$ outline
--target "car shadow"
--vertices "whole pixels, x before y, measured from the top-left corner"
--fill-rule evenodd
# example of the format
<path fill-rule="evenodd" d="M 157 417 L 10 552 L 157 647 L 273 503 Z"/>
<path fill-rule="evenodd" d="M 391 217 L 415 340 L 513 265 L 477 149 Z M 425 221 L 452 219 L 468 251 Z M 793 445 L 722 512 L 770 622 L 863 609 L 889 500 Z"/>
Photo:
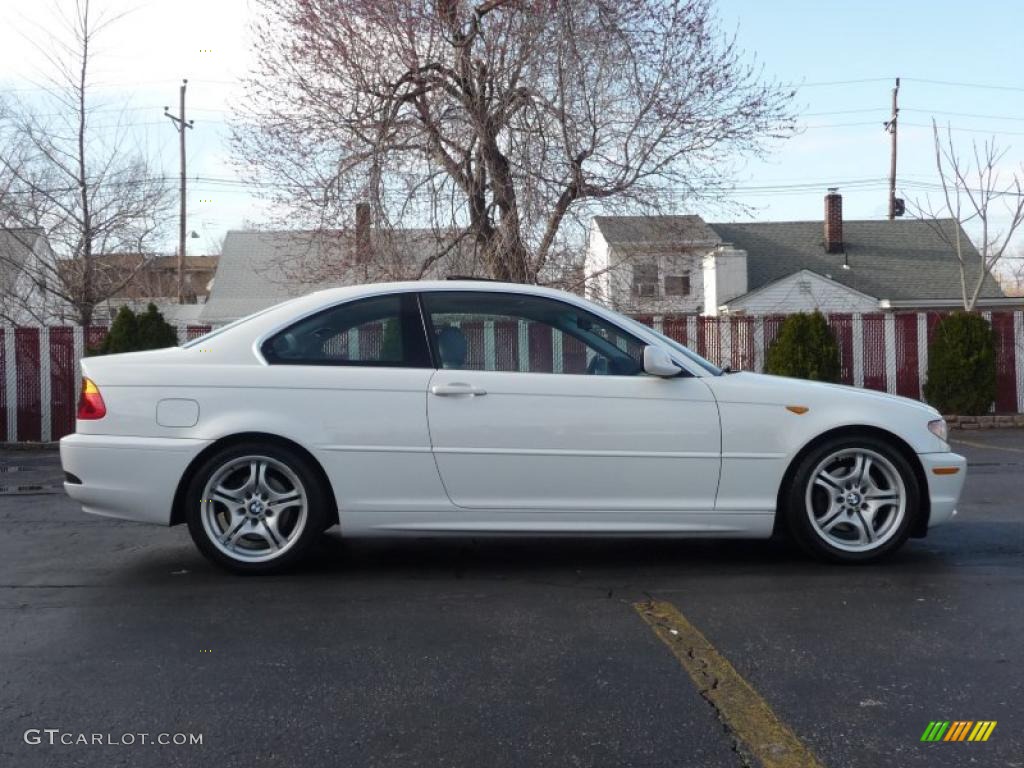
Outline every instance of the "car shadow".
<path fill-rule="evenodd" d="M 878 563 L 862 565 L 838 565 L 811 559 L 784 537 L 762 540 L 585 538 L 581 537 L 403 537 L 345 538 L 335 528 L 320 539 L 300 566 L 287 573 L 255 578 L 331 583 L 337 580 L 424 580 L 457 582 L 467 579 L 494 580 L 513 578 L 533 581 L 618 582 L 640 583 L 668 578 L 693 578 L 758 575 L 845 578 L 851 569 L 862 575 L 894 575 L 910 571 L 939 574 L 964 566 L 1020 561 L 1024 554 L 1024 527 L 1018 522 L 973 522 L 935 531 L 927 539 L 911 539 L 903 548 Z M 177 546 L 149 548 L 108 573 L 115 580 L 146 586 L 172 583 L 184 576 L 216 581 L 254 578 L 231 574 L 209 563 L 184 540 Z"/>

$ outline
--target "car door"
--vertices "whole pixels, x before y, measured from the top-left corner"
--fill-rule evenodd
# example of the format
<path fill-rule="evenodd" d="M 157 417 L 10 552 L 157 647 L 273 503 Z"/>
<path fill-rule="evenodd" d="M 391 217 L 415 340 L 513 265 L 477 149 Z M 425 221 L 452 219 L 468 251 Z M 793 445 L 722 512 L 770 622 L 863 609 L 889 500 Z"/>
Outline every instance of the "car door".
<path fill-rule="evenodd" d="M 713 509 L 720 468 L 720 429 L 717 405 L 708 387 L 697 377 L 658 378 L 642 372 L 642 343 L 635 336 L 575 305 L 544 296 L 495 292 L 435 291 L 421 297 L 439 368 L 428 385 L 427 413 L 433 451 L 441 479 L 453 503 L 465 508 L 525 510 L 634 510 L 665 511 Z"/>
<path fill-rule="evenodd" d="M 419 520 L 439 509 L 450 509 L 450 501 L 442 488 L 432 456 L 424 400 L 434 370 L 415 292 L 376 295 L 338 304 L 297 320 L 270 336 L 260 347 L 267 364 L 256 386 L 246 389 L 245 403 L 234 402 L 229 410 L 236 412 L 248 407 L 252 425 L 266 425 L 266 431 L 289 436 L 308 448 L 324 468 L 335 492 L 344 527 L 350 531 Z M 237 399 L 239 391 L 226 389 L 223 396 Z"/>

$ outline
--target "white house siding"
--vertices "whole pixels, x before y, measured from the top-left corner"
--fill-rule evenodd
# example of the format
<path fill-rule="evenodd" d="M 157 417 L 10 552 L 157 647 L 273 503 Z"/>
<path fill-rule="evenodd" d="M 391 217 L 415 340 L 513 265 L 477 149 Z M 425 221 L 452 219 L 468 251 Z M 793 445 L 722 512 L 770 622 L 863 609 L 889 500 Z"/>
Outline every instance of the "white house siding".
<path fill-rule="evenodd" d="M 648 251 L 633 247 L 625 252 L 613 246 L 607 250 L 610 265 L 607 269 L 608 276 L 607 303 L 618 311 L 643 314 L 672 314 L 701 312 L 704 302 L 704 283 L 702 264 L 706 249 L 671 253 Z M 656 264 L 658 269 L 657 295 L 640 297 L 635 294 L 633 288 L 633 266 L 639 264 Z M 665 278 L 669 275 L 690 276 L 690 294 L 685 296 L 665 295 Z"/>
<path fill-rule="evenodd" d="M 746 251 L 724 247 L 704 256 L 703 262 L 703 314 L 711 316 L 719 315 L 718 307 L 732 299 L 747 293 L 748 268 Z"/>
<path fill-rule="evenodd" d="M 820 311 L 824 313 L 858 313 L 879 311 L 878 299 L 868 296 L 815 273 L 803 270 L 776 281 L 726 303 L 728 313 L 769 314 Z"/>
<path fill-rule="evenodd" d="M 66 303 L 37 282 L 40 279 L 54 279 L 52 273 L 56 268 L 56 257 L 45 237 L 36 237 L 24 265 L 14 278 L 10 291 L 11 298 L 17 300 L 13 310 L 4 313 L 15 325 L 62 324 L 74 317 L 74 312 Z"/>

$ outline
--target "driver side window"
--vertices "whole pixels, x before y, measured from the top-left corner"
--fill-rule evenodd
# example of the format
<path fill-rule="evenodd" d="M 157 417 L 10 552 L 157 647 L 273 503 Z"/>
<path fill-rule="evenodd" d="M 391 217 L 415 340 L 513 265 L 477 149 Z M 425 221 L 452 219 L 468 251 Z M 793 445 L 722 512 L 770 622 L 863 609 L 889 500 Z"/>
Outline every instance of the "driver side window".
<path fill-rule="evenodd" d="M 548 298 L 495 292 L 438 292 L 423 294 L 423 306 L 433 329 L 436 357 L 441 367 L 449 369 L 590 375 L 635 375 L 642 372 L 643 343 L 613 325 L 578 307 Z"/>

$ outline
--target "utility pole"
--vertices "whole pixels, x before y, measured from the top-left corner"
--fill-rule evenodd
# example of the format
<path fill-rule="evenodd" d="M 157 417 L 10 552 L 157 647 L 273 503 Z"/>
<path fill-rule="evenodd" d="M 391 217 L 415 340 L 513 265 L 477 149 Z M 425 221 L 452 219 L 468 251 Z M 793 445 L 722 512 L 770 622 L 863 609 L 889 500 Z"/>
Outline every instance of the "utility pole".
<path fill-rule="evenodd" d="M 179 134 L 180 156 L 180 204 L 179 243 L 177 263 L 177 300 L 179 304 L 184 303 L 185 295 L 184 282 L 186 235 L 186 129 L 192 129 L 194 121 L 186 121 L 185 112 L 185 100 L 187 79 L 183 79 L 180 92 L 179 114 L 176 116 L 168 112 L 169 107 L 165 106 L 164 113 L 171 120 Z"/>
<path fill-rule="evenodd" d="M 891 136 L 891 161 L 890 166 L 889 189 L 888 219 L 893 220 L 898 216 L 903 216 L 903 201 L 896 198 L 897 145 L 898 92 L 900 85 L 900 78 L 896 77 L 895 86 L 892 91 L 891 119 L 883 124 Z"/>

